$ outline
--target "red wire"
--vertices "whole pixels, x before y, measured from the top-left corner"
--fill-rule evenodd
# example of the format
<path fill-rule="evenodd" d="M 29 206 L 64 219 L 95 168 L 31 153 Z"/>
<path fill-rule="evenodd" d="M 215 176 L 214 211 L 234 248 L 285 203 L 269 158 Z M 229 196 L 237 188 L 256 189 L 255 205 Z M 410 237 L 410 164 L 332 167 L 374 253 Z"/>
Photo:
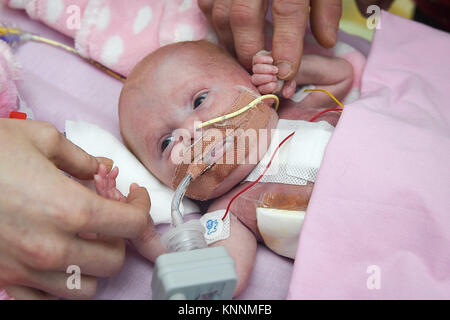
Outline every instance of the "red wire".
<path fill-rule="evenodd" d="M 294 132 L 293 132 L 285 138 L 277 147 L 272 155 L 271 159 L 270 160 L 262 174 L 253 182 L 238 193 L 234 196 L 233 196 L 228 205 L 226 209 L 226 211 L 223 217 L 222 216 L 222 221 L 224 221 L 234 200 L 249 189 L 259 182 L 259 181 L 265 174 L 269 168 L 277 152 L 282 145 L 296 133 Z M 332 111 L 342 111 L 342 108 L 329 108 L 317 114 L 312 118 L 308 122 L 312 122 L 325 113 Z"/>
<path fill-rule="evenodd" d="M 341 111 L 344 109 L 340 108 L 330 108 L 328 109 L 327 109 L 317 114 L 312 118 L 308 121 L 311 122 L 312 122 L 317 119 L 317 118 L 325 113 L 329 112 L 330 111 Z"/>

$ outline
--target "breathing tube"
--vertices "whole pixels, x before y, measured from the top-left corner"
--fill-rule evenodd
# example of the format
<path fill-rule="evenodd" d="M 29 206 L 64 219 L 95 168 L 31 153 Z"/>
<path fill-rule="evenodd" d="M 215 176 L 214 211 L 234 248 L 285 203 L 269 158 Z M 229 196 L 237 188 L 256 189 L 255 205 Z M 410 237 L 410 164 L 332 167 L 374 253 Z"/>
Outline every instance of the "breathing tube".
<path fill-rule="evenodd" d="M 196 178 L 189 174 L 187 174 L 177 186 L 172 202 L 172 224 L 176 227 L 183 223 L 183 216 L 180 207 L 183 198 L 191 182 Z M 278 110 L 279 98 L 275 95 L 269 94 L 255 98 L 252 102 L 236 111 L 230 113 L 204 122 L 197 126 L 197 129 L 230 119 L 239 115 L 257 106 L 262 101 L 265 99 L 274 99 L 276 103 L 275 110 Z M 341 112 L 344 107 L 341 102 L 334 97 L 328 90 L 322 89 L 306 89 L 305 91 L 313 92 L 314 91 L 327 93 L 339 106 L 339 108 L 329 108 L 320 112 L 308 121 L 312 122 L 322 115 L 328 112 L 333 111 Z M 224 220 L 230 208 L 231 203 L 241 194 L 249 189 L 260 180 L 270 166 L 272 161 L 271 160 L 262 174 L 256 181 L 244 189 L 234 197 L 231 200 L 222 219 Z M 276 149 L 272 155 L 272 159 L 280 147 L 289 139 L 294 135 L 294 131 L 284 139 Z M 205 171 L 205 169 L 201 174 Z"/>
<path fill-rule="evenodd" d="M 188 188 L 192 181 L 203 174 L 211 168 L 215 163 L 208 163 L 204 153 L 200 162 L 205 162 L 205 166 L 201 171 L 191 170 L 187 170 L 186 174 L 176 188 L 172 199 L 171 208 L 172 228 L 162 236 L 162 242 L 169 252 L 184 251 L 193 250 L 207 247 L 206 241 L 204 237 L 205 231 L 199 220 L 191 220 L 184 223 L 183 214 L 181 211 L 181 204 Z M 199 129 L 234 118 L 258 106 L 263 100 L 272 99 L 276 102 L 274 110 L 278 109 L 279 101 L 278 96 L 271 94 L 262 96 L 258 97 L 251 96 L 251 101 L 243 107 L 229 113 L 207 121 L 200 124 L 196 127 Z M 196 172 L 193 175 L 192 171 Z"/>

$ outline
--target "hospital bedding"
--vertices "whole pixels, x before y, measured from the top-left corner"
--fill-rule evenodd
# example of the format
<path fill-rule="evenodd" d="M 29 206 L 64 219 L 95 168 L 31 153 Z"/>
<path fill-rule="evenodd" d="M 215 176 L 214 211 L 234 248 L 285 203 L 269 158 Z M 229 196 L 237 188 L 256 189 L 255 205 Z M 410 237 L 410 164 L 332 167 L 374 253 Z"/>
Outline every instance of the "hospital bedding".
<path fill-rule="evenodd" d="M 362 82 L 362 95 L 360 100 L 346 106 L 328 146 L 308 209 L 300 239 L 289 292 L 289 299 L 450 299 L 450 35 L 411 21 L 383 12 L 381 16 L 381 28 L 375 34 Z"/>
<path fill-rule="evenodd" d="M 439 203 L 433 204 L 434 194 L 417 210 L 416 190 L 403 190 L 402 182 L 411 183 L 411 179 L 398 181 L 395 169 L 401 168 L 402 160 L 390 165 L 382 160 L 374 163 L 374 155 L 384 155 L 373 150 L 385 148 L 392 154 L 400 145 L 391 138 L 399 133 L 388 131 L 393 126 L 413 126 L 402 119 L 411 112 L 409 90 L 425 91 L 427 95 L 413 96 L 423 107 L 410 115 L 418 121 L 425 118 L 428 129 L 434 125 L 448 136 L 449 112 L 441 101 L 449 101 L 448 81 L 439 78 L 450 74 L 444 65 L 434 77 L 410 77 L 411 71 L 404 56 L 417 60 L 434 71 L 441 55 L 435 56 L 428 50 L 428 59 L 423 58 L 416 52 L 419 40 L 403 33 L 400 49 L 390 60 L 391 45 L 400 43 L 390 30 L 407 30 L 411 26 L 405 21 L 384 13 L 382 30 L 378 31 L 368 68 L 373 72 L 365 76 L 363 99 L 347 106 L 335 137 L 330 144 L 302 233 L 297 261 L 294 269 L 292 261 L 276 255 L 263 246 L 259 245 L 254 271 L 248 287 L 239 299 L 285 299 L 287 294 L 292 272 L 294 270 L 288 298 L 368 298 L 404 296 L 414 288 L 426 284 L 428 296 L 449 296 L 448 275 L 444 269 L 448 257 L 449 239 L 449 215 L 435 213 L 446 207 L 439 195 L 450 194 L 448 183 L 441 183 L 438 197 Z M 109 77 L 76 57 L 54 48 L 28 42 L 16 50 L 17 57 L 24 67 L 23 81 L 20 86 L 21 94 L 38 119 L 51 122 L 63 132 L 66 120 L 78 120 L 96 124 L 120 138 L 117 113 L 117 103 L 122 83 Z M 153 266 L 129 248 L 124 268 L 116 277 L 100 280 L 96 299 L 151 299 L 150 282 Z M 23 13 L 5 9 L 0 14 L 0 18 L 23 28 L 69 44 L 69 39 L 26 17 Z M 394 199 L 402 199 L 409 193 L 414 209 L 383 203 L 386 193 L 376 194 L 370 199 L 365 198 L 372 188 L 378 190 L 389 172 L 391 185 L 398 185 L 399 193 Z M 437 167 L 442 169 L 441 175 L 450 177 L 448 170 L 438 165 L 449 156 L 442 138 L 434 142 L 438 149 L 444 149 L 425 180 L 432 191 L 443 178 L 437 175 Z M 435 35 L 442 51 L 447 49 L 447 60 L 450 49 L 440 44 L 448 36 L 411 23 L 419 34 L 425 34 L 420 50 L 436 44 L 428 34 Z M 381 269 L 382 285 L 388 291 L 367 289 L 367 267 L 374 265 Z M 343 39 L 366 54 L 370 50 L 366 42 L 342 34 Z M 373 142 L 365 140 L 375 132 L 379 133 L 378 148 L 369 148 Z M 411 272 L 415 269 L 424 276 L 410 284 Z M 432 158 L 431 146 L 429 156 L 408 163 L 412 166 Z M 401 115 L 391 111 L 390 105 L 401 105 Z M 419 156 L 420 149 L 403 155 Z M 441 137 L 423 130 L 423 136 Z M 411 167 L 399 172 L 407 177 Z M 392 116 L 397 122 L 381 121 Z M 437 87 L 431 84 L 436 82 L 436 76 L 441 80 Z M 412 127 L 411 139 L 417 132 Z M 381 131 L 376 130 L 380 120 Z M 423 180 L 423 176 L 411 175 Z M 393 81 L 385 81 L 385 76 Z M 356 146 L 363 148 L 358 152 Z"/>

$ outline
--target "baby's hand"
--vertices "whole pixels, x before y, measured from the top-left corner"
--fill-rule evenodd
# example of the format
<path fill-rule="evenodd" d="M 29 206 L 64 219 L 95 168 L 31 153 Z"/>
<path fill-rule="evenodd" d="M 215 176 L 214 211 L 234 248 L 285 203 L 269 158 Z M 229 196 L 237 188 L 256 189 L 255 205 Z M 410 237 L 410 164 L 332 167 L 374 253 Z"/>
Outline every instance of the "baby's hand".
<path fill-rule="evenodd" d="M 102 164 L 100 164 L 98 172 L 94 177 L 94 184 L 96 188 L 98 194 L 108 199 L 124 202 L 127 202 L 127 198 L 116 188 L 116 179 L 118 175 L 119 171 L 118 167 L 114 167 L 108 174 L 106 167 Z"/>
<path fill-rule="evenodd" d="M 139 253 L 154 263 L 158 256 L 166 252 L 165 247 L 161 244 L 160 235 L 157 231 L 150 215 L 148 215 L 148 223 L 144 232 L 136 239 L 130 239 L 132 243 Z M 120 170 L 115 166 L 108 174 L 106 167 L 102 164 L 100 164 L 98 172 L 94 177 L 94 183 L 98 194 L 108 199 L 120 201 L 125 203 L 129 200 L 133 199 L 126 198 L 116 187 L 116 179 Z M 96 239 L 96 235 L 84 234 L 82 238 L 91 239 Z M 135 182 L 130 187 L 130 191 L 139 187 Z"/>
<path fill-rule="evenodd" d="M 253 67 L 252 68 L 253 74 L 251 78 L 252 83 L 256 86 L 261 94 L 270 94 L 275 92 L 278 88 L 278 80 L 276 75 L 278 72 L 278 68 L 273 65 L 274 60 L 273 59 L 270 52 L 264 50 L 260 50 L 253 58 L 252 63 Z"/>
<path fill-rule="evenodd" d="M 291 80 L 285 83 L 284 81 L 277 78 L 278 68 L 273 65 L 274 60 L 273 59 L 270 52 L 264 50 L 260 50 L 253 58 L 253 69 L 252 67 L 253 74 L 251 78 L 252 82 L 258 89 L 261 94 L 282 93 L 285 98 L 290 98 L 295 92 L 296 84 L 296 80 Z"/>

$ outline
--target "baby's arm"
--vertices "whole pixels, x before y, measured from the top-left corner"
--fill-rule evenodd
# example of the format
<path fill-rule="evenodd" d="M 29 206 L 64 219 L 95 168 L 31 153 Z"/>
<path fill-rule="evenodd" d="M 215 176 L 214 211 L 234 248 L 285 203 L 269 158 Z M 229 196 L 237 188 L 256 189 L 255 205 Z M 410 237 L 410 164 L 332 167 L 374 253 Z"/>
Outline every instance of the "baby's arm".
<path fill-rule="evenodd" d="M 236 289 L 233 296 L 238 296 L 246 287 L 251 275 L 255 261 L 257 246 L 257 242 L 255 236 L 238 218 L 229 212 L 230 216 L 230 235 L 227 239 L 216 242 L 210 246 L 224 246 L 235 262 L 237 275 L 238 275 L 238 281 Z M 222 197 L 215 201 L 208 210 L 210 212 L 222 209 L 224 209 L 228 203 L 228 197 Z"/>
<path fill-rule="evenodd" d="M 161 235 L 156 230 L 153 221 L 148 214 L 149 223 L 147 228 L 139 238 L 131 240 L 134 246 L 138 251 L 142 255 L 154 263 L 158 256 L 162 254 L 166 251 L 160 240 Z M 98 194 L 109 199 L 124 202 L 128 202 L 129 199 L 122 194 L 116 187 L 116 179 L 119 173 L 119 169 L 115 166 L 108 174 L 106 167 L 102 164 L 100 164 L 98 172 L 94 177 L 94 183 Z M 136 187 L 138 187 L 137 184 L 132 184 L 129 189 L 131 190 Z"/>
<path fill-rule="evenodd" d="M 281 90 L 284 97 L 292 97 L 296 90 L 296 86 L 307 85 L 314 85 L 318 88 L 326 89 L 332 93 L 336 98 L 340 100 L 344 98 L 350 89 L 353 81 L 353 69 L 351 64 L 342 58 L 313 55 L 303 55 L 299 71 L 293 80 L 285 83 Z M 277 91 L 279 84 L 276 77 L 277 69 L 272 65 L 273 60 L 268 51 L 260 51 L 253 59 L 253 69 L 252 82 L 257 87 L 261 94 L 268 94 Z M 320 92 L 313 92 L 302 104 L 302 106 L 309 107 L 327 107 L 335 104 L 328 96 Z"/>

